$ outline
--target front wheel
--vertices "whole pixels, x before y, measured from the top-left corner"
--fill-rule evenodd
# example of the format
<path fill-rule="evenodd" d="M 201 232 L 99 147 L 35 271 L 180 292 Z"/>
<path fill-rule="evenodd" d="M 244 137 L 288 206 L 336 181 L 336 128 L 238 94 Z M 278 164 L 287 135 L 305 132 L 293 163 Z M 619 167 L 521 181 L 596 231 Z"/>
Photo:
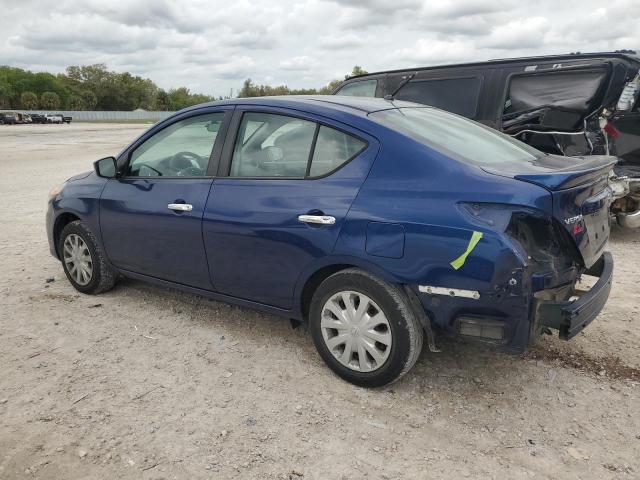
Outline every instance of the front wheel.
<path fill-rule="evenodd" d="M 398 380 L 412 368 L 421 352 L 423 340 L 423 330 L 412 310 L 405 293 L 398 287 L 383 281 L 365 271 L 353 268 L 341 271 L 326 279 L 318 288 L 313 297 L 310 308 L 310 328 L 316 348 L 323 359 L 334 372 L 347 381 L 363 387 L 380 387 Z"/>
<path fill-rule="evenodd" d="M 116 274 L 109 264 L 95 237 L 86 224 L 78 220 L 70 223 L 64 227 L 60 235 L 58 249 L 65 274 L 76 290 L 88 294 L 95 294 L 104 292 L 112 288 L 116 281 Z"/>

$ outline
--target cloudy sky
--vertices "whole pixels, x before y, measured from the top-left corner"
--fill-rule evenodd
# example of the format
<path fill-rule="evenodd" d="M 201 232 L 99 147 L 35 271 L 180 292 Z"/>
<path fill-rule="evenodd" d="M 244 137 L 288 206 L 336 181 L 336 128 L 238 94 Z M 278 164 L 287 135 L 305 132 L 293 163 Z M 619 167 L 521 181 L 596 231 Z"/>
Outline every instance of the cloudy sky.
<path fill-rule="evenodd" d="M 187 86 L 193 91 L 218 95 L 237 90 L 247 76 L 259 83 L 286 84 L 292 87 L 317 87 L 342 76 L 357 64 L 370 71 L 528 55 L 640 48 L 640 0 L 634 0 L 536 0 L 532 1 L 442 0 L 313 0 L 299 1 L 277 0 L 262 1 L 226 0 L 0 0 L 0 63 L 40 71 L 62 72 L 69 65 L 104 63 L 111 69 L 130 72 L 148 77 L 164 88 Z"/>

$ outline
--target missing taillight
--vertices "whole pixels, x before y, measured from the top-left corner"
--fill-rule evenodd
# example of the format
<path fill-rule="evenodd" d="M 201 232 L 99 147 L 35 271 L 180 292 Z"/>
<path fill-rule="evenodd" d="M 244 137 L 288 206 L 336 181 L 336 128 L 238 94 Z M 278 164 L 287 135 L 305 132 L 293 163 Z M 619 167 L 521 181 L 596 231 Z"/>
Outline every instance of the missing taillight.
<path fill-rule="evenodd" d="M 566 266 L 570 265 L 580 258 L 575 251 L 566 231 L 554 220 L 543 216 L 534 216 L 527 213 L 514 212 L 506 232 L 519 243 L 530 258 L 536 262 L 550 264 L 557 267 L 562 265 Z M 583 228 L 582 221 L 575 224 Z"/>

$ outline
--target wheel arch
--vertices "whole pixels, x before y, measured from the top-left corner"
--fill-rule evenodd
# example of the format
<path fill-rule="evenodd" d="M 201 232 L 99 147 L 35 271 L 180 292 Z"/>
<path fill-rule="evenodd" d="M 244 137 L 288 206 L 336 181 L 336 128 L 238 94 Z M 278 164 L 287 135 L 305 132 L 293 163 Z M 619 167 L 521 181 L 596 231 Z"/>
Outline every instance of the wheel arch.
<path fill-rule="evenodd" d="M 59 245 L 60 235 L 65 226 L 72 222 L 78 220 L 82 220 L 79 216 L 71 212 L 63 212 L 56 217 L 53 230 L 53 234 L 54 246 L 57 256 L 60 260 L 60 254 L 58 246 Z"/>
<path fill-rule="evenodd" d="M 307 322 L 311 300 L 317 288 L 325 279 L 338 272 L 350 268 L 359 268 L 384 280 L 393 283 L 398 283 L 398 279 L 394 277 L 391 273 L 370 262 L 357 257 L 341 256 L 324 258 L 321 263 L 315 263 L 309 267 L 300 275 L 294 297 L 296 301 L 292 312 L 297 319 Z"/>

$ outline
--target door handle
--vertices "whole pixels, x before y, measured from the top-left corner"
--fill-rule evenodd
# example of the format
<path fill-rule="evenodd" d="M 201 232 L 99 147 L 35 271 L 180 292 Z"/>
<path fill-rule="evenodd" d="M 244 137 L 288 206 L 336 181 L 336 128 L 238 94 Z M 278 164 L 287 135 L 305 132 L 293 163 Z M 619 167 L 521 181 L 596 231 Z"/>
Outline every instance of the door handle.
<path fill-rule="evenodd" d="M 176 211 L 182 211 L 187 212 L 192 211 L 193 207 L 191 204 L 181 203 L 171 203 L 167 205 L 168 209 Z"/>
<path fill-rule="evenodd" d="M 336 221 L 335 217 L 326 215 L 298 215 L 298 221 L 305 223 L 324 225 L 333 225 Z"/>

